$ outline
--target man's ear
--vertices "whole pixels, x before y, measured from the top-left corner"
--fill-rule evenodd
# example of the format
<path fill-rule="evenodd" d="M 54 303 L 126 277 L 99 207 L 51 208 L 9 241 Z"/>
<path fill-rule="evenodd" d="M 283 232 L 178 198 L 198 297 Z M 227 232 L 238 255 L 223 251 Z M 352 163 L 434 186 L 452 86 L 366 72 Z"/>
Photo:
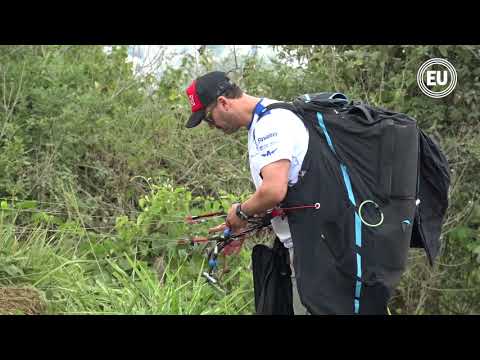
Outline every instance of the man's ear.
<path fill-rule="evenodd" d="M 224 96 L 219 96 L 221 97 L 218 97 L 217 101 L 222 107 L 225 111 L 229 111 L 229 103 L 228 99 Z"/>

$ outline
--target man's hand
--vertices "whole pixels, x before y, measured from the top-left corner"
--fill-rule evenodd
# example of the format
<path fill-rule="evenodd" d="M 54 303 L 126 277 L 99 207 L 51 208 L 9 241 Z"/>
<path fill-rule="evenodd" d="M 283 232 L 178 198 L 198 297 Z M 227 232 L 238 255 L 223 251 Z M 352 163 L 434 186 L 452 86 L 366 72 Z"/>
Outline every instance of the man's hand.
<path fill-rule="evenodd" d="M 239 218 L 236 214 L 236 210 L 239 205 L 240 207 L 240 204 L 233 204 L 230 208 L 225 222 L 227 226 L 231 229 L 232 233 L 237 233 L 242 229 L 248 224 L 248 222 Z"/>
<path fill-rule="evenodd" d="M 245 239 L 243 236 L 242 238 L 234 240 L 231 243 L 224 247 L 223 252 L 225 256 L 229 256 L 234 254 L 238 254 L 240 251 Z"/>
<path fill-rule="evenodd" d="M 231 243 L 224 247 L 223 252 L 225 256 L 228 256 L 234 254 L 238 254 L 242 246 L 245 239 L 244 235 L 238 239 L 232 241 Z M 228 227 L 225 223 L 209 229 L 208 231 L 209 233 L 222 232 Z"/>
<path fill-rule="evenodd" d="M 228 226 L 224 223 L 217 226 L 210 228 L 209 227 L 208 233 L 210 233 L 223 232 L 227 227 Z"/>

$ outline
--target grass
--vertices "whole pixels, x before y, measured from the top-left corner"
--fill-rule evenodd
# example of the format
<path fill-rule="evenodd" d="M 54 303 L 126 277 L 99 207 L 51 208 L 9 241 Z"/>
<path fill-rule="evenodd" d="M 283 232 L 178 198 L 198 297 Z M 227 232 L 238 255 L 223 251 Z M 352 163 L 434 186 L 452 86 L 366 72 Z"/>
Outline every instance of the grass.
<path fill-rule="evenodd" d="M 20 237 L 15 234 L 15 226 L 0 226 L 0 288 L 15 287 L 27 287 L 38 290 L 46 304 L 41 313 L 46 314 L 162 314 L 191 315 L 250 314 L 254 313 L 253 294 L 253 285 L 249 268 L 249 251 L 244 249 L 235 260 L 229 260 L 231 270 L 221 284 L 228 289 L 225 295 L 207 283 L 201 275 L 206 269 L 206 261 L 201 262 L 201 266 L 194 269 L 188 257 L 179 259 L 174 256 L 167 258 L 165 270 L 161 280 L 150 263 L 144 260 L 139 260 L 133 255 L 134 251 L 121 253 L 116 257 L 107 257 L 99 258 L 92 253 L 93 246 L 71 246 L 82 241 L 90 241 L 90 237 L 82 238 L 72 238 L 72 234 L 59 232 L 53 235 L 40 225 L 25 236 Z M 129 268 L 125 269 L 120 266 L 118 261 L 120 257 L 127 260 Z"/>

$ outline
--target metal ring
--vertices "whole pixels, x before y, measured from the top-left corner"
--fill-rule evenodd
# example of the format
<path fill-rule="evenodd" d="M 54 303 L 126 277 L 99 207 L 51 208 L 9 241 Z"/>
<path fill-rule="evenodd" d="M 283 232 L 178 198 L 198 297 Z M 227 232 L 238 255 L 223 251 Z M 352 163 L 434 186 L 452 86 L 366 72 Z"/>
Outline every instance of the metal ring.
<path fill-rule="evenodd" d="M 383 213 L 380 209 L 379 205 L 374 202 L 375 201 L 370 200 L 366 200 L 360 204 L 358 211 L 358 215 L 360 219 L 366 226 L 371 227 L 376 227 L 380 226 L 383 222 L 384 221 L 384 217 Z M 371 203 L 374 204 L 375 208 L 380 212 L 381 216 L 380 222 L 376 224 L 371 224 L 367 223 L 362 217 L 361 212 L 362 207 L 367 203 Z"/>
<path fill-rule="evenodd" d="M 315 204 L 315 209 L 318 209 L 316 210 L 320 209 L 320 203 L 315 203 L 314 206 Z"/>

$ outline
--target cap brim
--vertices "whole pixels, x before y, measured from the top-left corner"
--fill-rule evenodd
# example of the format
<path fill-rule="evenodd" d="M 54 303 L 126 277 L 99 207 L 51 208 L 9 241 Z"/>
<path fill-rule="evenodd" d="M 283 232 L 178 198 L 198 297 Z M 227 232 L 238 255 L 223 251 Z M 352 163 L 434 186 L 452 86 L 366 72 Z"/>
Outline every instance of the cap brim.
<path fill-rule="evenodd" d="M 186 125 L 187 128 L 191 128 L 195 127 L 200 124 L 200 122 L 204 119 L 206 115 L 205 110 L 200 110 L 198 111 L 193 113 L 190 117 Z"/>

